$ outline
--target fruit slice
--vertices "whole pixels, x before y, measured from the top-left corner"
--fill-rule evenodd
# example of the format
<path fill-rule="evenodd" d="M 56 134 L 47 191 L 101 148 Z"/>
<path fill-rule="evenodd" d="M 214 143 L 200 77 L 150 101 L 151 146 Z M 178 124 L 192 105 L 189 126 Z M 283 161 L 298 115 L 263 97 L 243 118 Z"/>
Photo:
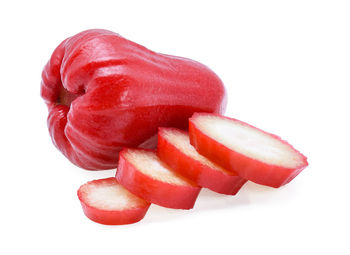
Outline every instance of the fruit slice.
<path fill-rule="evenodd" d="M 158 155 L 161 160 L 171 167 L 171 169 L 183 176 L 195 182 L 200 186 L 208 188 L 219 193 L 232 195 L 236 194 L 246 181 L 246 180 L 240 177 L 234 172 L 230 172 L 221 167 L 198 153 L 194 147 L 190 144 L 190 140 L 187 132 L 173 128 L 159 128 L 158 135 Z"/>
<path fill-rule="evenodd" d="M 303 170 L 308 165 L 307 158 L 278 136 L 265 132 L 239 120 L 234 119 L 213 114 L 201 113 L 195 113 L 189 120 L 189 130 L 191 143 L 197 150 L 201 154 L 228 170 L 235 171 L 243 178 L 261 184 L 277 188 L 289 182 Z"/>
<path fill-rule="evenodd" d="M 169 167 L 158 158 L 156 152 L 150 150 L 138 149 L 125 149 L 120 152 L 118 168 L 116 175 L 118 182 L 131 192 L 140 197 L 152 203 L 169 208 L 180 209 L 192 209 L 200 191 L 200 187 L 169 169 Z"/>
<path fill-rule="evenodd" d="M 140 221 L 146 213 L 150 205 L 150 203 L 134 195 L 120 185 L 114 177 L 91 181 L 86 183 L 80 187 L 77 193 L 84 212 L 87 217 L 93 221 L 103 224 L 110 225 L 118 225 L 134 223 Z"/>

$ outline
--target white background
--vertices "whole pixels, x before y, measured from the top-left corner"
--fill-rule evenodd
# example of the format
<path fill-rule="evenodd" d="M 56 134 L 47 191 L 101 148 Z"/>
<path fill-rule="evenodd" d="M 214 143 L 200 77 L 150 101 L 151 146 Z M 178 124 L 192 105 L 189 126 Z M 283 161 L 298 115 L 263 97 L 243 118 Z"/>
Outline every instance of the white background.
<path fill-rule="evenodd" d="M 0 208 L 0 254 L 247 254 L 349 254 L 350 202 L 349 129 L 350 87 L 350 12 L 349 1 L 296 0 L 292 1 L 160 1 L 60 1 L 1 1 L 0 6 L 0 65 L 1 111 L 0 140 L 1 147 Z M 308 157 L 310 165 L 291 183 L 279 189 L 268 188 L 248 182 L 237 196 L 230 197 L 203 190 L 193 210 L 187 211 L 167 209 L 152 205 L 144 220 L 134 225 L 122 226 L 106 226 L 94 223 L 83 215 L 76 193 L 80 185 L 90 180 L 114 175 L 115 171 L 90 172 L 75 167 L 58 152 L 51 142 L 46 125 L 47 109 L 39 95 L 41 70 L 56 46 L 67 37 L 89 28 L 102 28 L 114 31 L 155 51 L 192 58 L 208 65 L 221 77 L 227 87 L 229 100 L 226 115 L 237 118 L 278 135 L 287 140 Z"/>

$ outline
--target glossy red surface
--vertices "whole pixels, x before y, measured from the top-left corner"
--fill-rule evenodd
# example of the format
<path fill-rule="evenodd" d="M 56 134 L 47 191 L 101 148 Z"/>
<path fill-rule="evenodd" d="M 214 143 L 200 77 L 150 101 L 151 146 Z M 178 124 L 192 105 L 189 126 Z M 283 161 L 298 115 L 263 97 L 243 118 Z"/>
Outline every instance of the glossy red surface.
<path fill-rule="evenodd" d="M 295 168 L 287 168 L 265 163 L 256 159 L 249 157 L 230 149 L 206 134 L 200 130 L 193 121 L 201 113 L 195 113 L 189 120 L 189 131 L 191 144 L 195 147 L 198 152 L 228 170 L 236 172 L 243 178 L 254 182 L 260 184 L 277 188 L 288 183 L 293 179 L 308 165 L 306 157 L 296 150 L 290 145 L 277 136 L 258 129 L 263 132 L 284 143 L 291 147 L 296 153 L 300 154 L 303 160 L 303 164 L 299 167 Z M 257 129 L 249 124 L 239 121 L 243 124 Z M 220 117 L 237 121 L 238 120 L 222 116 Z"/>
<path fill-rule="evenodd" d="M 42 72 L 41 95 L 49 109 L 48 125 L 51 137 L 56 146 L 71 162 L 83 168 L 94 170 L 116 168 L 118 159 L 118 153 L 122 147 L 134 147 L 143 143 L 148 139 L 155 135 L 159 126 L 170 126 L 184 129 L 188 128 L 188 118 L 195 112 L 206 112 L 223 113 L 226 106 L 226 92 L 221 80 L 207 67 L 193 60 L 156 53 L 142 46 L 128 40 L 115 33 L 105 30 L 87 30 L 64 40 L 56 49 Z"/>

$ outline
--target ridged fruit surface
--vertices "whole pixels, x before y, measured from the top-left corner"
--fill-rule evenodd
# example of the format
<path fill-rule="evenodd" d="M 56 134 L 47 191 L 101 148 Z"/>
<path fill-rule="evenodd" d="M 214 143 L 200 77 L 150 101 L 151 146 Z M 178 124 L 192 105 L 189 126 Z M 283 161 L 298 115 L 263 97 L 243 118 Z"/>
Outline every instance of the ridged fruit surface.
<path fill-rule="evenodd" d="M 159 126 L 169 126 L 184 129 L 188 128 L 188 118 L 195 112 L 206 112 L 223 113 L 226 106 L 226 93 L 223 84 L 216 74 L 204 65 L 189 59 L 157 53 L 126 39 L 111 31 L 94 29 L 85 31 L 64 40 L 56 49 L 42 72 L 41 95 L 49 108 L 48 124 L 49 130 L 53 143 L 71 162 L 85 169 L 96 170 L 116 168 L 118 159 L 118 152 L 124 147 L 136 147 L 154 136 Z M 148 148 L 157 145 L 146 143 Z"/>

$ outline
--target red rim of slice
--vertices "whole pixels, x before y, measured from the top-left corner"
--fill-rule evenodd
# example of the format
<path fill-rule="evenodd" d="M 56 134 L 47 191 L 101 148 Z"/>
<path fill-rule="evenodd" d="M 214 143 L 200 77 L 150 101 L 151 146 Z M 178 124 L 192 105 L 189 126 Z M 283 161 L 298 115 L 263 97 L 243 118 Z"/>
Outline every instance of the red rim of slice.
<path fill-rule="evenodd" d="M 126 190 L 118 183 L 114 177 L 109 178 L 90 181 L 84 184 L 78 189 L 77 194 L 83 209 L 84 214 L 91 220 L 98 223 L 108 225 L 119 225 L 130 224 L 135 223 L 143 219 L 150 205 L 150 203 L 137 197 Z M 100 185 L 100 186 L 107 185 L 117 185 L 127 194 L 127 198 L 131 198 L 134 202 L 130 202 L 130 208 L 125 207 L 121 209 L 105 208 L 100 208 L 99 206 L 93 205 L 94 202 L 90 201 L 89 197 L 92 192 L 98 192 L 96 187 Z M 105 197 L 102 197 L 101 200 L 105 199 Z"/>
<path fill-rule="evenodd" d="M 155 151 L 151 150 L 126 148 L 121 151 L 119 155 L 119 162 L 118 169 L 116 173 L 116 180 L 131 192 L 149 202 L 165 207 L 177 209 L 191 209 L 194 205 L 201 188 L 194 183 L 173 172 L 158 158 Z M 152 167 L 146 168 L 139 170 L 140 166 L 131 161 L 130 157 L 136 157 L 143 158 L 142 154 L 145 154 L 145 160 L 150 159 L 152 164 L 154 158 L 158 159 L 157 160 L 156 164 L 162 164 L 161 171 L 170 172 L 170 179 L 172 179 L 179 183 L 173 183 L 159 179 L 154 178 L 158 176 L 156 171 L 153 177 L 148 173 L 143 172 L 148 169 L 151 173 L 153 171 Z M 168 170 L 164 170 L 162 167 L 166 168 Z"/>
<path fill-rule="evenodd" d="M 158 148 L 157 152 L 160 159 L 166 163 L 173 170 L 203 187 L 208 188 L 216 192 L 224 194 L 233 195 L 237 193 L 247 180 L 242 178 L 236 173 L 227 171 L 215 163 L 210 161 L 198 153 L 190 143 L 188 133 L 182 130 L 174 128 L 159 128 L 158 135 Z M 177 144 L 173 139 L 178 139 Z"/>
<path fill-rule="evenodd" d="M 237 172 L 241 177 L 259 184 L 265 185 L 277 188 L 290 182 L 294 178 L 308 165 L 307 158 L 287 142 L 281 139 L 280 137 L 257 128 L 251 125 L 233 118 L 222 116 L 217 114 L 201 113 L 195 113 L 189 120 L 189 130 L 191 143 L 199 153 L 228 170 Z M 201 130 L 196 123 L 196 119 L 203 116 L 211 116 L 232 121 L 256 130 L 278 141 L 292 149 L 294 153 L 300 157 L 300 166 L 289 168 L 264 162 L 235 151 L 212 137 Z"/>

